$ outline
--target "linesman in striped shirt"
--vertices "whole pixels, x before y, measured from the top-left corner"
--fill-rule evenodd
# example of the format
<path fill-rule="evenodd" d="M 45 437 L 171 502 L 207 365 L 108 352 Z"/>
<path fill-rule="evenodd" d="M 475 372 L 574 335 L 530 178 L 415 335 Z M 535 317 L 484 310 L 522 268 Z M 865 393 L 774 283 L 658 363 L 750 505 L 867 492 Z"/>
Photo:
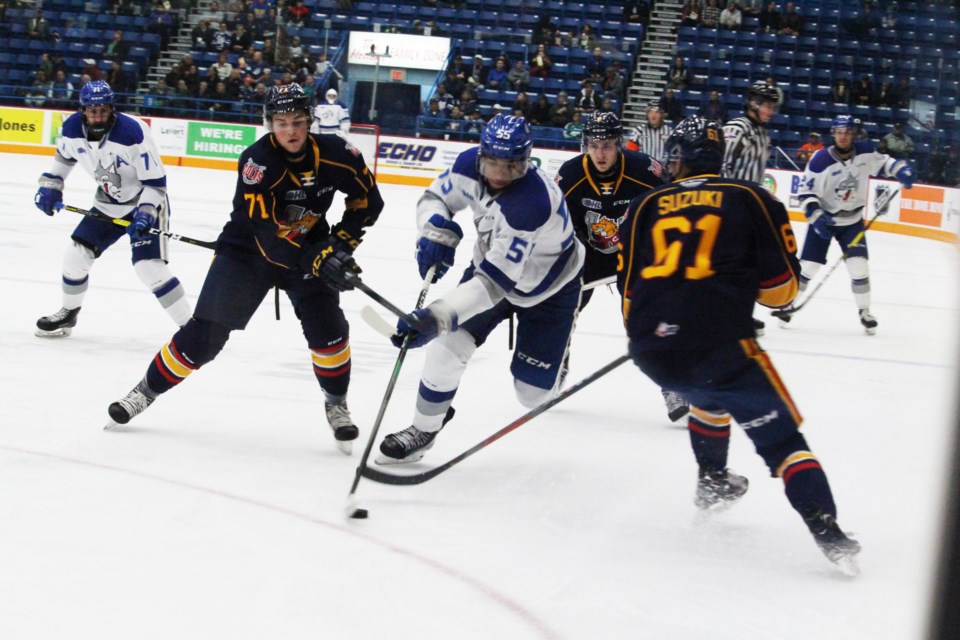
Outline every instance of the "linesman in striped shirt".
<path fill-rule="evenodd" d="M 657 103 L 653 101 L 647 111 L 647 122 L 635 127 L 626 144 L 627 150 L 640 151 L 662 163 L 666 160 L 665 142 L 672 132 L 672 128 L 665 123 L 663 113 Z"/>
<path fill-rule="evenodd" d="M 725 149 L 722 167 L 722 176 L 762 183 L 769 155 L 770 141 L 766 126 L 777 112 L 780 98 L 777 88 L 768 84 L 764 81 L 756 81 L 747 92 L 745 115 L 728 121 L 724 126 Z M 753 318 L 754 326 L 757 337 L 764 334 L 765 324 L 761 319 Z"/>

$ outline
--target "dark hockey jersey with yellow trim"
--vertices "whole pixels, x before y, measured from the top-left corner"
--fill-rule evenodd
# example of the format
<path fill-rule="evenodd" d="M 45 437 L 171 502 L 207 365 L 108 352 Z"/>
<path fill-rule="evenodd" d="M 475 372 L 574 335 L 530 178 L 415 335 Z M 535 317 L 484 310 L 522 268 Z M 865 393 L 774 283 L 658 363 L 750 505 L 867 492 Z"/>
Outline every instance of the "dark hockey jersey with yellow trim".
<path fill-rule="evenodd" d="M 769 307 L 782 307 L 793 301 L 798 289 L 799 262 L 796 256 L 796 242 L 784 206 L 757 183 L 702 174 L 660 187 L 631 202 L 622 236 L 621 269 L 617 281 L 623 297 L 623 315 L 630 340 L 645 349 L 710 349 L 724 342 L 754 337 L 752 316 L 755 301 Z"/>
<path fill-rule="evenodd" d="M 303 156 L 292 161 L 269 132 L 245 150 L 238 161 L 238 176 L 230 221 L 225 226 L 217 242 L 217 252 L 234 255 L 259 255 L 270 264 L 285 268 L 297 268 L 297 258 L 302 248 L 328 236 L 331 228 L 325 216 L 337 191 L 346 194 L 345 210 L 340 223 L 356 238 L 362 235 L 362 229 L 375 223 L 384 205 L 374 177 L 367 167 L 360 152 L 339 136 L 309 134 Z"/>

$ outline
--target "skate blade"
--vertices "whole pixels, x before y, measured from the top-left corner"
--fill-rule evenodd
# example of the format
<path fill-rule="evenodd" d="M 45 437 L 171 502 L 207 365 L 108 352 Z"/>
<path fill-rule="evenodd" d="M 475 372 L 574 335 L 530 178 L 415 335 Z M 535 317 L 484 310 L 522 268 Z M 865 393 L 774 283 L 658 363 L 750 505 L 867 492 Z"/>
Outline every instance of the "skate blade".
<path fill-rule="evenodd" d="M 835 563 L 844 575 L 850 578 L 856 578 L 860 573 L 860 568 L 856 557 L 852 555 L 842 557 L 836 560 Z"/>
<path fill-rule="evenodd" d="M 65 327 L 47 331 L 36 327 L 34 335 L 37 337 L 50 338 L 69 337 L 72 333 L 72 327 Z"/>
<path fill-rule="evenodd" d="M 685 406 L 684 407 L 676 409 L 668 413 L 668 418 L 671 422 L 675 422 L 686 416 L 689 412 L 689 407 Z"/>
<path fill-rule="evenodd" d="M 864 328 L 866 335 L 875 335 L 877 331 L 875 327 L 873 328 Z"/>
<path fill-rule="evenodd" d="M 407 464 L 419 461 L 423 458 L 426 452 L 422 450 L 413 453 L 403 458 L 394 458 L 381 453 L 375 460 L 375 464 L 385 466 L 392 465 Z"/>
<path fill-rule="evenodd" d="M 789 321 L 782 319 L 778 321 L 778 324 L 779 328 L 783 329 L 788 328 L 789 324 Z"/>
<path fill-rule="evenodd" d="M 348 456 L 351 456 L 353 452 L 353 441 L 352 440 L 348 441 L 336 441 L 337 448 L 343 453 Z"/>

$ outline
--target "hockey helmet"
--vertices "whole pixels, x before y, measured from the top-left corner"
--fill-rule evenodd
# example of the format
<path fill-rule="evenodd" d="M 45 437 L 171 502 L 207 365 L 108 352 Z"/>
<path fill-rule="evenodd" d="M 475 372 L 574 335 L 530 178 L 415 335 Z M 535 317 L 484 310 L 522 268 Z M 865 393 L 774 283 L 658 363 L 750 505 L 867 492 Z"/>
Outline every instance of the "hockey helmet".
<path fill-rule="evenodd" d="M 700 116 L 691 116 L 682 120 L 675 128 L 665 143 L 668 161 L 668 169 L 672 171 L 671 163 L 678 162 L 687 169 L 684 175 L 704 173 L 719 173 L 722 167 L 725 145 L 723 130 L 717 122 Z"/>
<path fill-rule="evenodd" d="M 530 156 L 532 149 L 532 139 L 531 130 L 525 118 L 510 115 L 498 114 L 489 121 L 481 134 L 480 143 L 480 154 L 485 157 L 512 160 L 521 160 L 525 162 Z"/>
<path fill-rule="evenodd" d="M 834 133 L 839 130 L 846 129 L 852 131 L 856 130 L 858 124 L 852 115 L 838 115 L 833 120 L 831 126 L 831 133 Z"/>
<path fill-rule="evenodd" d="M 113 90 L 107 82 L 102 80 L 90 80 L 81 87 L 79 94 L 79 100 L 81 108 L 90 106 L 103 105 L 115 105 L 115 98 Z"/>
<path fill-rule="evenodd" d="M 268 130 L 271 128 L 272 116 L 278 113 L 286 113 L 302 111 L 309 117 L 310 113 L 310 99 L 299 84 L 295 83 L 271 87 L 266 94 L 263 105 L 263 113 L 264 125 Z"/>
<path fill-rule="evenodd" d="M 747 91 L 746 98 L 748 105 L 754 102 L 760 104 L 767 102 L 778 104 L 780 100 L 780 94 L 777 88 L 764 81 L 755 81 Z"/>
<path fill-rule="evenodd" d="M 623 128 L 621 122 L 613 112 L 606 112 L 598 114 L 589 120 L 585 125 L 582 132 L 582 141 L 584 145 L 589 141 L 606 140 L 614 139 L 619 140 L 623 134 Z"/>

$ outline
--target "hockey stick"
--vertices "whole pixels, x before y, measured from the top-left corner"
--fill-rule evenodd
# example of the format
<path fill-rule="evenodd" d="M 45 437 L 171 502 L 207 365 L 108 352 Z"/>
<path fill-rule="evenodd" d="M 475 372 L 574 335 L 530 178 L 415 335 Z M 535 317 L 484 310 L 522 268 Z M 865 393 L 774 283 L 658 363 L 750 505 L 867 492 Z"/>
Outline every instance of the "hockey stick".
<path fill-rule="evenodd" d="M 383 484 L 398 485 L 414 485 L 421 484 L 435 477 L 533 419 L 624 363 L 629 359 L 629 355 L 622 355 L 592 374 L 567 388 L 550 400 L 543 403 L 467 450 L 447 462 L 436 467 L 420 473 L 405 475 L 399 475 L 387 473 L 368 467 L 358 467 L 358 471 L 366 478 Z"/>
<path fill-rule="evenodd" d="M 161 230 L 156 228 L 150 228 L 145 231 L 153 235 L 164 237 L 209 249 L 216 249 L 216 243 L 192 238 L 175 233 Z M 105 214 L 95 211 L 87 210 L 67 205 L 62 207 L 63 209 L 89 217 L 113 223 L 124 228 L 130 226 L 131 222 L 126 220 L 111 217 Z"/>
<path fill-rule="evenodd" d="M 846 261 L 849 256 L 851 250 L 858 245 L 865 236 L 866 232 L 871 228 L 874 222 L 886 213 L 890 203 L 899 191 L 899 189 L 892 189 L 886 192 L 888 194 L 884 201 L 880 203 L 875 203 L 875 207 L 877 211 L 876 215 L 865 224 L 863 229 L 854 237 L 838 260 L 834 262 L 823 276 L 810 291 L 802 302 L 792 308 L 789 315 L 793 315 L 808 304 L 817 292 L 842 262 Z"/>
<path fill-rule="evenodd" d="M 347 282 L 367 295 L 375 301 L 398 317 L 406 321 L 412 327 L 416 327 L 419 323 L 412 315 L 407 313 L 362 282 L 358 274 L 349 270 L 342 273 L 343 277 Z"/>
<path fill-rule="evenodd" d="M 383 398 L 366 446 L 362 455 L 351 487 L 347 497 L 346 516 L 353 518 L 365 518 L 368 514 L 367 510 L 357 508 L 354 498 L 361 476 L 366 468 L 369 457 L 398 378 L 400 370 L 405 358 L 411 337 L 409 333 L 405 338 L 399 352 Z M 424 278 L 415 308 L 420 309 L 423 305 L 437 267 L 435 265 L 429 268 Z"/>

